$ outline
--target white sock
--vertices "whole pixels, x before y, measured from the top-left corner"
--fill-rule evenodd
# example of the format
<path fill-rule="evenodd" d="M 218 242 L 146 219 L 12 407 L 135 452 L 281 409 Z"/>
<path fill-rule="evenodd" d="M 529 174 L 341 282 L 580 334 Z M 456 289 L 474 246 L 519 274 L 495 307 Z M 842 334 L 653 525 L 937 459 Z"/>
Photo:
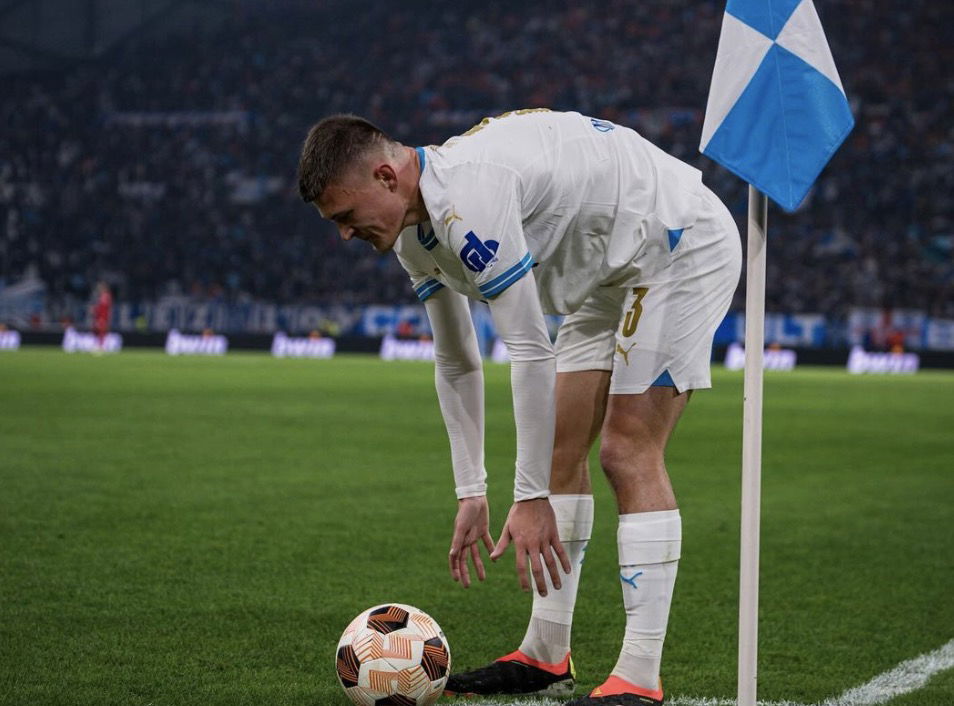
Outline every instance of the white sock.
<path fill-rule="evenodd" d="M 671 510 L 620 515 L 618 533 L 620 571 L 626 615 L 626 628 L 620 656 L 612 674 L 639 687 L 651 690 L 659 689 L 660 664 L 681 547 L 681 518 L 678 510 Z"/>
<path fill-rule="evenodd" d="M 549 499 L 555 513 L 559 537 L 570 559 L 571 573 L 565 575 L 560 567 L 562 586 L 558 591 L 553 588 L 549 574 L 545 571 L 548 593 L 545 597 L 539 595 L 534 584 L 534 594 L 531 618 L 527 631 L 519 649 L 529 657 L 547 663 L 560 663 L 570 649 L 571 625 L 585 550 L 591 535 L 593 520 L 593 495 L 551 495 Z"/>

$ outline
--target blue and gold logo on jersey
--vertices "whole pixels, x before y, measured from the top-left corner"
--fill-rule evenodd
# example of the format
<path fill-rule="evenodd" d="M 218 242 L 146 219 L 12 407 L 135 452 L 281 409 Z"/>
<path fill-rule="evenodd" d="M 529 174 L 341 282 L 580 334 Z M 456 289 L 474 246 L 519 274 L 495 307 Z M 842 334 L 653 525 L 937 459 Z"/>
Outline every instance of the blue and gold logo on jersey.
<path fill-rule="evenodd" d="M 496 253 L 499 247 L 499 242 L 493 240 L 481 241 L 472 230 L 465 235 L 466 243 L 460 252 L 460 258 L 468 269 L 476 273 L 483 272 L 494 264 L 497 260 Z"/>

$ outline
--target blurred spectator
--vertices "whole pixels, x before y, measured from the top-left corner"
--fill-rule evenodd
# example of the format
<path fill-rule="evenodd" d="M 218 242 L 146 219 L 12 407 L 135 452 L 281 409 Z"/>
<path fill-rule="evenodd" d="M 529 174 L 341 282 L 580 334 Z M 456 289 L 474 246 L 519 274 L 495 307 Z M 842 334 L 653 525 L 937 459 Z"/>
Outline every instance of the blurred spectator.
<path fill-rule="evenodd" d="M 440 142 L 486 116 L 527 105 L 571 109 L 633 126 L 664 149 L 703 168 L 707 182 L 728 203 L 744 228 L 745 184 L 697 154 L 699 137 L 724 4 L 697 0 L 612 0 L 592 5 L 559 0 L 373 3 L 324 9 L 305 1 L 245 5 L 217 34 L 157 40 L 142 34 L 97 61 L 50 74 L 5 76 L 0 114 L 0 279 L 14 283 L 33 266 L 45 283 L 54 314 L 58 303 L 86 299 L 98 279 L 111 281 L 118 300 L 146 300 L 174 294 L 216 300 L 363 304 L 415 301 L 407 279 L 392 257 L 380 258 L 357 243 L 345 243 L 297 195 L 295 176 L 299 144 L 310 124 L 326 114 L 344 111 L 362 114 L 411 145 Z M 917 0 L 889 7 L 871 0 L 827 0 L 817 3 L 858 124 L 799 212 L 790 216 L 774 209 L 769 220 L 768 310 L 840 314 L 850 305 L 916 308 L 953 318 L 954 84 L 948 78 L 954 47 L 945 36 L 954 22 L 954 4 Z"/>

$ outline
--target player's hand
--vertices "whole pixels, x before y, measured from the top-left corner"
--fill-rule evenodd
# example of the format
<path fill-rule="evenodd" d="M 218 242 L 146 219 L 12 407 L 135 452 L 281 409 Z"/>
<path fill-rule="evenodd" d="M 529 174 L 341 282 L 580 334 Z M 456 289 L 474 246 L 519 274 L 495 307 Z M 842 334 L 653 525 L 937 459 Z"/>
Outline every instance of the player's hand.
<path fill-rule="evenodd" d="M 548 499 L 541 498 L 517 502 L 512 506 L 495 549 L 489 557 L 495 561 L 502 555 L 510 543 L 514 543 L 516 555 L 516 568 L 520 584 L 524 591 L 530 591 L 527 569 L 527 558 L 529 557 L 531 574 L 541 597 L 548 594 L 543 565 L 545 565 L 555 589 L 561 589 L 562 583 L 554 554 L 558 557 L 564 573 L 569 574 L 571 570 L 569 558 L 558 537 L 555 515 Z"/>
<path fill-rule="evenodd" d="M 483 581 L 487 575 L 479 551 L 478 542 L 482 541 L 487 551 L 492 552 L 495 546 L 489 531 L 489 506 L 485 496 L 461 498 L 458 502 L 458 511 L 455 521 L 454 532 L 448 557 L 449 567 L 453 580 L 460 582 L 466 589 L 471 584 L 471 577 L 468 564 L 468 556 L 473 563 L 478 579 Z"/>

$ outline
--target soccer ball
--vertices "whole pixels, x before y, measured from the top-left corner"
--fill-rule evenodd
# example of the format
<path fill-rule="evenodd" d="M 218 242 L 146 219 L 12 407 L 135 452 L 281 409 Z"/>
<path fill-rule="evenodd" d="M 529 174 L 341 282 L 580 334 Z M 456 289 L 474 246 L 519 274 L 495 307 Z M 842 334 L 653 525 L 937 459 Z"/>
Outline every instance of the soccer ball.
<path fill-rule="evenodd" d="M 337 676 L 344 690 L 353 703 L 359 706 L 429 706 L 441 696 L 450 671 L 451 659 L 449 646 L 437 622 L 423 611 L 408 605 L 392 603 L 373 607 L 361 613 L 347 627 L 338 642 L 336 660 Z"/>

